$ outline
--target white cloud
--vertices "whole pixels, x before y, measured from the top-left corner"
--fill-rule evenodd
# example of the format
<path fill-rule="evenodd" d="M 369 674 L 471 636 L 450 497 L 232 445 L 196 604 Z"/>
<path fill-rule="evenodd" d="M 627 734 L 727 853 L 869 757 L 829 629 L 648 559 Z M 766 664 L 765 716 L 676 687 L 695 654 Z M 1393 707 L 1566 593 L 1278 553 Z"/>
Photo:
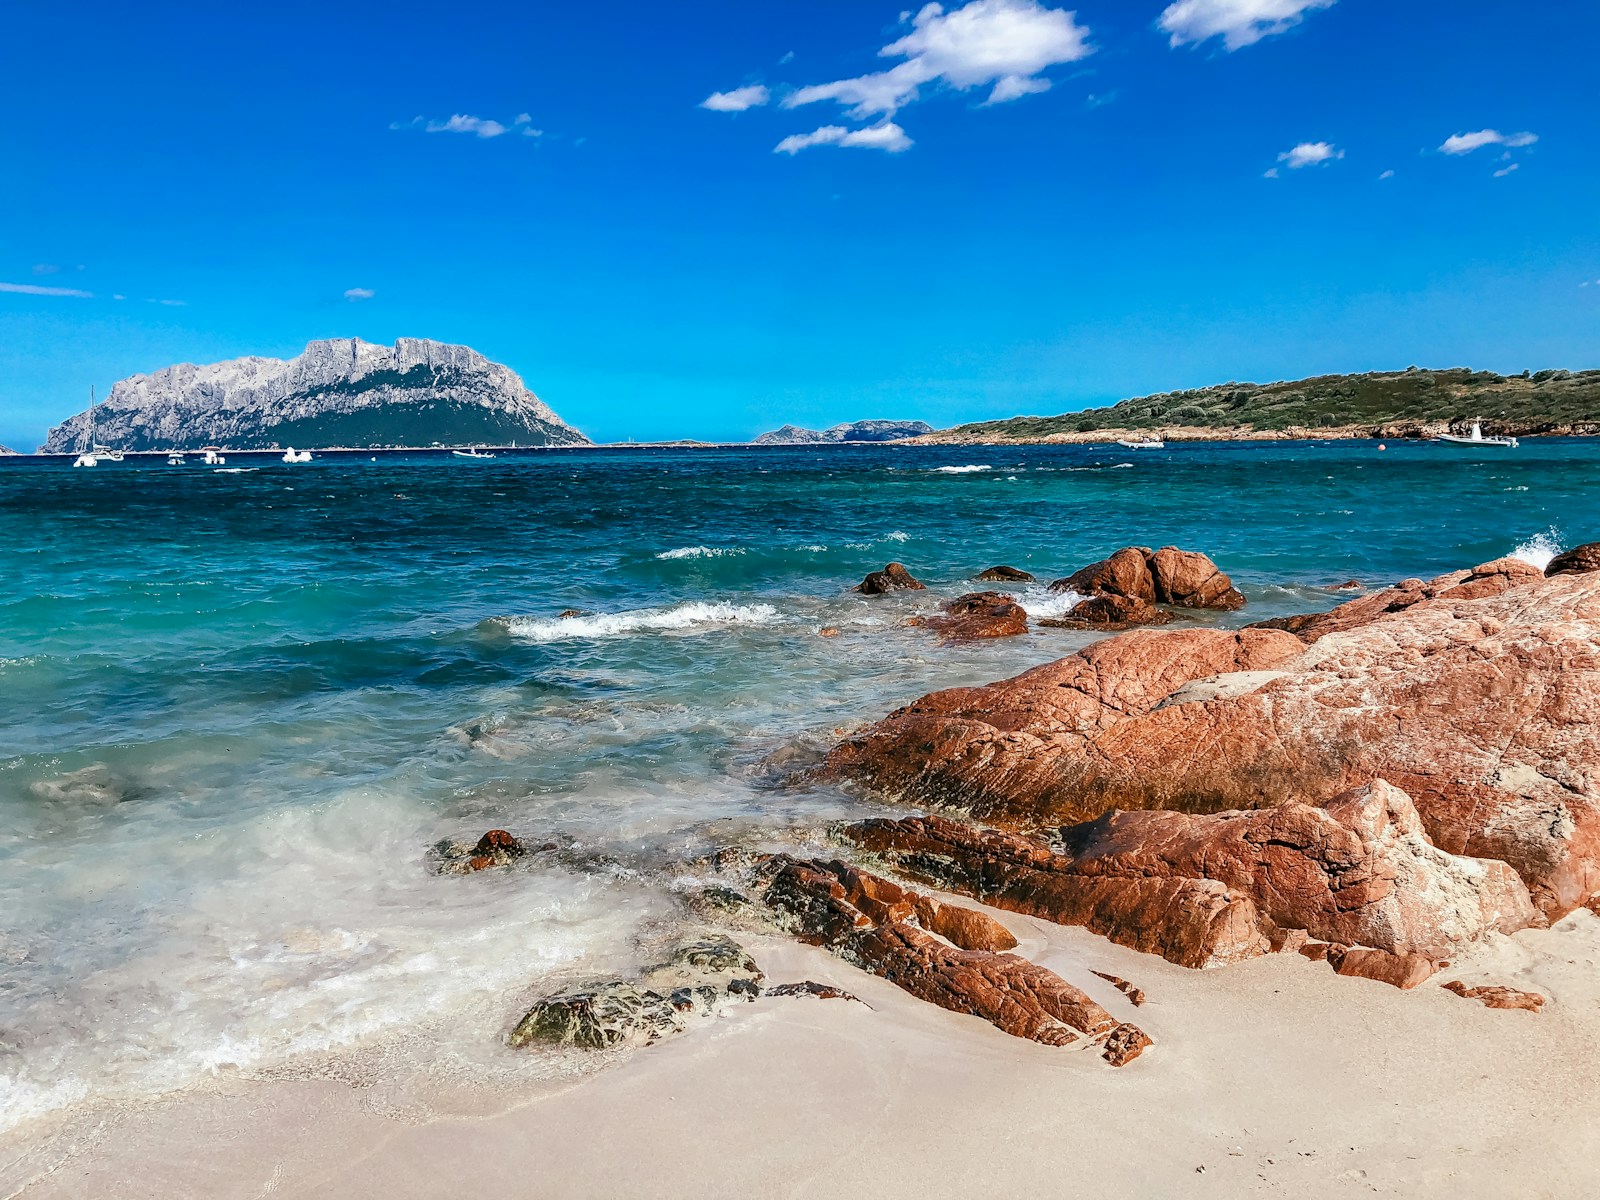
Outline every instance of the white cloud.
<path fill-rule="evenodd" d="M 790 108 L 830 99 L 848 107 L 850 116 L 860 120 L 892 115 L 901 107 L 917 99 L 922 86 L 937 82 L 961 90 L 993 84 L 987 103 L 1000 103 L 1046 89 L 1049 82 L 1037 76 L 1048 67 L 1082 60 L 1094 51 L 1088 42 L 1089 30 L 1077 23 L 1075 13 L 1047 7 L 1035 0 L 974 0 L 948 13 L 940 3 L 927 4 L 911 18 L 912 31 L 880 50 L 880 57 L 905 59 L 889 70 L 797 89 L 786 97 L 783 105 Z"/>
<path fill-rule="evenodd" d="M 358 287 L 352 287 L 343 293 L 345 300 L 352 302 L 356 302 L 368 300 L 374 297 L 376 293 L 373 289 Z"/>
<path fill-rule="evenodd" d="M 1307 12 L 1332 6 L 1335 0 L 1177 0 L 1163 11 L 1158 26 L 1170 36 L 1170 45 L 1174 47 L 1205 42 L 1213 37 L 1222 36 L 1227 50 L 1234 51 L 1287 30 L 1300 22 Z"/>
<path fill-rule="evenodd" d="M 770 92 L 766 86 L 757 84 L 743 87 L 724 92 L 713 93 L 700 103 L 700 107 L 716 112 L 741 112 L 752 108 L 766 105 L 770 99 Z"/>
<path fill-rule="evenodd" d="M 61 269 L 58 265 L 52 264 L 41 263 L 35 264 L 32 268 L 32 272 L 35 276 L 50 275 L 58 273 Z"/>
<path fill-rule="evenodd" d="M 774 149 L 775 153 L 797 154 L 800 150 L 820 145 L 881 149 L 891 153 L 898 153 L 910 148 L 913 142 L 900 127 L 892 122 L 886 122 L 879 125 L 857 130 L 835 125 L 824 126 L 808 134 L 792 135 L 783 139 Z"/>
<path fill-rule="evenodd" d="M 1297 169 L 1341 159 L 1345 156 L 1345 152 L 1326 142 L 1300 143 L 1277 157 L 1279 162 L 1292 169 Z"/>
<path fill-rule="evenodd" d="M 513 120 L 513 126 L 525 137 L 537 138 L 544 136 L 544 130 L 532 126 L 532 116 L 527 113 L 521 113 Z"/>
<path fill-rule="evenodd" d="M 1378 176 L 1380 181 L 1387 180 L 1393 178 L 1395 174 L 1394 170 L 1390 169 L 1387 169 Z"/>
<path fill-rule="evenodd" d="M 389 127 L 393 130 L 420 129 L 428 133 L 461 133 L 470 134 L 482 139 L 495 138 L 508 132 L 508 127 L 499 121 L 462 114 L 456 114 L 444 120 L 430 119 L 419 116 L 408 122 L 395 122 Z"/>
<path fill-rule="evenodd" d="M 1513 162 L 1508 165 L 1494 172 L 1494 177 L 1499 178 L 1504 177 L 1519 169 L 1520 163 Z"/>
<path fill-rule="evenodd" d="M 186 307 L 188 302 L 183 300 L 169 299 L 152 299 L 147 300 L 147 302 L 170 307 Z"/>
<path fill-rule="evenodd" d="M 1468 133 L 1459 133 L 1448 138 L 1439 148 L 1444 153 L 1457 156 L 1468 154 L 1485 146 L 1496 145 L 1517 148 L 1528 146 L 1538 141 L 1538 135 L 1528 132 L 1505 135 L 1494 129 L 1486 129 Z"/>
<path fill-rule="evenodd" d="M 83 298 L 94 298 L 92 293 L 77 289 L 0 282 L 0 292 L 40 296 Z"/>

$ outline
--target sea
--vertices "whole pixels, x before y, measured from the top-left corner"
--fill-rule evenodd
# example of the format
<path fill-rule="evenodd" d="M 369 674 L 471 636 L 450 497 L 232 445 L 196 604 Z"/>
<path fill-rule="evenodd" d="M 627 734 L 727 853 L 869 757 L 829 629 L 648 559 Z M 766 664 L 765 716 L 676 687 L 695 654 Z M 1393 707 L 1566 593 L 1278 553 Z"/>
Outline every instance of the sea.
<path fill-rule="evenodd" d="M 440 454 L 322 454 L 306 465 L 235 455 L 225 469 L 133 459 L 75 471 L 68 460 L 0 459 L 0 1134 L 104 1107 L 136 1105 L 223 1077 L 334 1079 L 418 1100 L 463 1080 L 508 1093 L 580 1068 L 569 1055 L 506 1049 L 504 1036 L 535 997 L 635 969 L 696 920 L 686 901 L 698 857 L 721 845 L 816 845 L 831 820 L 881 810 L 876 799 L 805 780 L 803 771 L 840 735 L 931 689 L 999 679 L 1082 648 L 1093 636 L 1042 628 L 1017 639 L 949 646 L 906 620 L 979 586 L 971 576 L 997 563 L 1032 571 L 1040 583 L 1009 589 L 1036 618 L 1061 613 L 1072 601 L 1044 585 L 1129 543 L 1208 552 L 1248 596 L 1244 613 L 1185 617 L 1219 627 L 1333 606 L 1350 580 L 1372 589 L 1513 554 L 1542 565 L 1560 548 L 1600 537 L 1600 446 L 1584 440 L 1528 439 L 1516 450 L 1370 441 L 1188 444 L 1135 452 L 1112 446 L 591 449 L 504 452 L 481 462 Z M 494 828 L 560 848 L 505 869 L 457 877 L 434 873 L 431 847 Z M 849 589 L 887 561 L 903 562 L 929 590 L 867 599 Z"/>

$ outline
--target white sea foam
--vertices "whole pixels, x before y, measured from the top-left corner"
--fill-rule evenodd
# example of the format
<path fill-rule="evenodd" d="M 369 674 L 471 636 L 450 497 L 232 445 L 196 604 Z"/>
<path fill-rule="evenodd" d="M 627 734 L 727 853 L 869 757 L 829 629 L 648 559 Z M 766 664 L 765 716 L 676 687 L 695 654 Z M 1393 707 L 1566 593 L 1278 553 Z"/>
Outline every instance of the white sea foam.
<path fill-rule="evenodd" d="M 656 554 L 655 557 L 660 560 L 673 560 L 735 556 L 747 553 L 744 548 L 720 548 L 698 545 L 677 548 Z"/>
<path fill-rule="evenodd" d="M 1061 617 L 1087 597 L 1072 591 L 1053 593 L 1040 584 L 1020 590 L 1014 596 L 1032 620 Z"/>
<path fill-rule="evenodd" d="M 1553 558 L 1562 551 L 1559 531 L 1552 527 L 1521 542 L 1511 553 L 1510 557 L 1523 561 L 1542 571 L 1546 569 Z"/>
<path fill-rule="evenodd" d="M 910 535 L 903 531 L 895 530 L 887 534 L 882 540 L 894 542 L 905 542 L 909 540 Z"/>
<path fill-rule="evenodd" d="M 956 466 L 943 466 L 932 469 L 937 473 L 956 474 L 987 472 L 993 470 L 992 465 L 968 464 Z"/>
<path fill-rule="evenodd" d="M 740 605 L 727 602 L 686 602 L 672 607 L 643 609 L 562 619 L 520 617 L 506 619 L 501 623 L 508 632 L 521 639 L 540 643 L 567 640 L 611 638 L 647 633 L 703 632 L 733 625 L 768 625 L 780 620 L 776 607 L 763 603 Z"/>

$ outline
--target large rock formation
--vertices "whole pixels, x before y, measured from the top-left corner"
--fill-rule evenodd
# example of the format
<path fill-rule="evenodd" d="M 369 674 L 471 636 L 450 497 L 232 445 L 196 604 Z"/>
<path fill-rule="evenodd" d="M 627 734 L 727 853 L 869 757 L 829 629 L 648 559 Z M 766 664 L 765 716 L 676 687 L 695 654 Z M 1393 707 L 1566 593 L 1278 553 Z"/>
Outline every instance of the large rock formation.
<path fill-rule="evenodd" d="M 398 339 L 393 348 L 351 339 L 313 341 L 300 356 L 287 360 L 252 357 L 203 366 L 183 364 L 117 382 L 94 414 L 94 441 L 122 450 L 193 449 L 209 445 L 253 450 L 291 445 L 303 448 L 456 445 L 466 444 L 583 445 L 589 439 L 563 422 L 525 386 L 516 374 L 469 348 L 419 339 Z M 88 432 L 88 413 L 80 413 L 52 429 L 41 452 L 64 453 L 78 448 Z"/>
<path fill-rule="evenodd" d="M 865 420 L 837 425 L 821 431 L 808 429 L 790 424 L 757 437 L 752 444 L 765 446 L 782 445 L 856 443 L 880 443 L 925 435 L 934 432 L 933 427 L 925 422 L 916 421 Z"/>
<path fill-rule="evenodd" d="M 1169 546 L 1156 551 L 1145 547 L 1125 547 L 1110 556 L 1050 585 L 1053 592 L 1073 592 L 1089 597 L 1120 597 L 1147 604 L 1162 604 L 1188 608 L 1233 611 L 1244 608 L 1245 598 L 1209 557 L 1201 553 Z"/>
<path fill-rule="evenodd" d="M 994 592 L 969 593 L 943 605 L 940 614 L 921 619 L 920 623 L 951 641 L 969 641 L 1022 635 L 1028 633 L 1027 612 L 1010 596 Z"/>
<path fill-rule="evenodd" d="M 1411 796 L 1429 841 L 1447 854 L 1505 861 L 1524 879 L 1538 908 L 1553 919 L 1600 890 L 1600 575 L 1565 574 L 1546 579 L 1525 564 L 1502 562 L 1368 595 L 1288 629 L 1142 631 L 1121 635 L 1002 683 L 933 693 L 836 746 L 823 770 L 917 803 L 953 806 L 1016 830 L 1090 821 L 1111 810 L 1163 809 L 1201 814 L 1298 804 L 1316 806 L 1383 778 Z"/>
<path fill-rule="evenodd" d="M 1506 863 L 1448 855 L 1427 841 L 1411 798 L 1381 780 L 1319 807 L 1291 801 L 1273 809 L 1202 816 L 1166 811 L 1114 812 L 1062 831 L 1058 847 L 1014 834 L 981 830 L 941 817 L 865 821 L 842 830 L 845 840 L 873 852 L 905 874 L 1005 909 L 1088 928 L 1114 941 L 1192 967 L 1226 965 L 1285 944 L 1287 931 L 1300 930 L 1324 941 L 1445 959 L 1490 931 L 1510 932 L 1540 921 L 1522 881 Z"/>

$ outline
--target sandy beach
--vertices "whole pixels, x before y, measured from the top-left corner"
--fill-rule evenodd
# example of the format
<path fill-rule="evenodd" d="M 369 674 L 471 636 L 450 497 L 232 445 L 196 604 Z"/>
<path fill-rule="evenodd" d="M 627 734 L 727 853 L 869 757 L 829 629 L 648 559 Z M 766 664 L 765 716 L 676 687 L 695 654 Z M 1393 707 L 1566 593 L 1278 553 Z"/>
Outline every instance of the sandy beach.
<path fill-rule="evenodd" d="M 1192 972 L 1072 929 L 988 909 L 1022 940 L 1018 951 L 1059 972 L 1125 1019 L 1136 1015 L 1158 1044 L 1130 1067 L 1111 1070 L 1089 1049 L 1053 1049 L 1006 1036 L 980 1020 L 935 1009 L 821 951 L 774 938 L 749 941 L 770 980 L 813 979 L 846 987 L 862 1000 L 764 999 L 540 1098 L 492 1115 L 432 1116 L 336 1083 L 232 1080 L 104 1118 L 86 1128 L 2 1150 L 7 1197 L 429 1197 L 458 1192 L 525 1197 L 741 1197 L 1059 1195 L 1578 1197 L 1595 1194 L 1600 1138 L 1589 1096 L 1600 1061 L 1600 919 L 1583 909 L 1547 929 L 1496 937 L 1436 977 L 1535 989 L 1550 998 L 1542 1014 L 1490 1010 L 1429 983 L 1409 993 L 1369 980 L 1342 978 L 1296 955 L 1273 955 L 1219 971 Z M 1121 975 L 1149 995 L 1137 1011 L 1092 969 Z M 467 1092 L 434 1103 L 495 1103 Z"/>

